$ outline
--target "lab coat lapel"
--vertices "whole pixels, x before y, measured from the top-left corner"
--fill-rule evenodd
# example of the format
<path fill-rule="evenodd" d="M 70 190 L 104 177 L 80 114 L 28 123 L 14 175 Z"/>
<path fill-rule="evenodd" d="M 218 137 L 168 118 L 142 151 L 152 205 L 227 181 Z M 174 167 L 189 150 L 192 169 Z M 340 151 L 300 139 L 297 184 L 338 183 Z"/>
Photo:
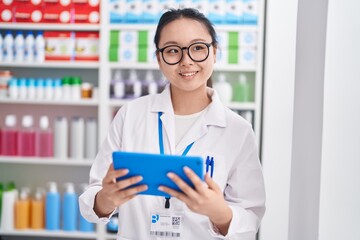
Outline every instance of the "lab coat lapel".
<path fill-rule="evenodd" d="M 180 141 L 176 147 L 176 154 L 181 154 L 189 144 L 194 143 L 193 147 L 196 147 L 196 142 L 201 138 L 208 133 L 210 126 L 226 127 L 226 120 L 224 107 L 218 97 L 216 92 L 212 88 L 207 88 L 208 94 L 211 97 L 212 101 L 205 111 L 194 124 L 189 130 L 185 136 Z M 191 149 L 190 154 L 191 156 Z"/>
<path fill-rule="evenodd" d="M 176 154 L 178 155 L 182 155 L 182 154 L 188 145 L 194 142 L 195 142 L 194 146 L 195 145 L 197 140 L 204 136 L 208 131 L 208 127 L 205 119 L 202 114 L 199 118 L 180 141 L 176 147 Z"/>
<path fill-rule="evenodd" d="M 167 154 L 175 154 L 175 126 L 174 114 L 171 99 L 170 90 L 169 86 L 166 86 L 165 90 L 160 94 L 158 96 L 155 100 L 151 111 L 156 112 L 156 113 L 161 112 L 163 113 L 161 117 L 161 119 L 163 127 L 163 137 L 164 153 Z"/>

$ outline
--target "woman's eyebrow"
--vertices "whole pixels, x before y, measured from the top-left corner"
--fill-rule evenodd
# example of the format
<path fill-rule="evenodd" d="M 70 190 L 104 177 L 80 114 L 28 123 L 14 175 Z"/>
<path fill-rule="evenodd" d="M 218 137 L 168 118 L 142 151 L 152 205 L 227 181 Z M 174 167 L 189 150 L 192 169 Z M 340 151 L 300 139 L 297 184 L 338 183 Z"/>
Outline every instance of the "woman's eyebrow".
<path fill-rule="evenodd" d="M 200 42 L 198 41 L 202 42 L 206 42 L 207 40 L 200 38 L 196 38 L 198 39 L 192 39 L 194 40 L 190 41 L 190 44 L 196 42 Z M 175 41 L 168 41 L 164 43 L 164 46 L 172 44 L 178 45 L 179 43 Z"/>

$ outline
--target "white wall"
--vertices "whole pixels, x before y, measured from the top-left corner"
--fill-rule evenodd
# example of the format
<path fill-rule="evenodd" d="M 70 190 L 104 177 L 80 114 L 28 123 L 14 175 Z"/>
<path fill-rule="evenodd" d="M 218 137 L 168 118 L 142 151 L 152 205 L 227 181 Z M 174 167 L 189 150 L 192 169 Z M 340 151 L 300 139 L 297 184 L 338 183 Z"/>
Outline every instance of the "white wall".
<path fill-rule="evenodd" d="M 291 239 L 312 240 L 355 240 L 360 239 L 360 160 L 360 25 L 359 15 L 360 9 L 360 0 L 345 0 L 341 1 L 329 0 L 317 1 L 312 10 L 311 1 L 289 1 L 267 0 L 266 34 L 264 99 L 262 157 L 267 195 L 267 209 L 260 231 L 260 240 L 287 240 Z M 320 11 L 319 20 L 323 26 L 317 38 L 310 41 L 308 28 L 318 28 L 307 24 L 306 16 L 316 22 L 316 12 L 315 8 Z M 299 82 L 305 77 L 309 78 L 311 70 L 316 73 L 318 82 L 308 98 L 306 89 L 311 87 L 311 81 Z M 302 133 L 300 127 L 303 120 L 305 129 L 311 122 L 313 116 L 317 117 L 313 122 L 318 126 L 314 129 L 314 140 L 309 131 Z M 313 68 L 306 69 L 306 59 L 319 65 Z M 302 116 L 307 113 L 306 106 L 312 108 L 307 112 L 315 111 L 315 115 Z M 324 20 L 324 9 L 320 8 L 322 4 L 327 12 L 327 24 Z M 309 50 L 316 54 L 316 59 L 312 59 Z M 311 169 L 311 161 L 315 161 L 315 169 Z M 320 46 L 320 53 L 312 44 Z M 325 48 L 325 56 L 320 54 Z M 311 106 L 311 101 L 315 101 L 315 106 Z M 314 141 L 315 147 L 308 143 Z M 316 91 L 321 95 L 316 98 Z"/>
<path fill-rule="evenodd" d="M 360 0 L 345 0 L 339 1 L 329 0 L 326 52 L 325 78 L 324 85 L 324 109 L 321 182 L 319 231 L 319 240 L 336 240 L 340 239 L 353 240 L 360 240 L 360 112 L 360 21 L 359 17 L 360 9 Z"/>
<path fill-rule="evenodd" d="M 260 240 L 288 240 L 288 235 L 290 184 L 290 180 L 292 145 L 293 114 L 294 88 L 296 39 L 297 9 L 297 1 L 274 1 L 268 0 L 266 12 L 266 27 L 264 83 L 263 119 L 262 142 L 262 162 L 263 166 L 267 197 L 266 204 L 267 209 L 262 224 L 260 231 Z"/>

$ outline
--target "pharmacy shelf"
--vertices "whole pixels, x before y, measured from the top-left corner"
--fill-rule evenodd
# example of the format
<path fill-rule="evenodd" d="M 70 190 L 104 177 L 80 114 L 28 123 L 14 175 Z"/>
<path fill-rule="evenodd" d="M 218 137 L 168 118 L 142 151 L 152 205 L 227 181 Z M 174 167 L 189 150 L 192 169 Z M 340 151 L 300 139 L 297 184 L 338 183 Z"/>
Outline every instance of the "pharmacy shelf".
<path fill-rule="evenodd" d="M 3 98 L 5 99 L 0 99 L 0 104 L 19 104 L 40 105 L 52 105 L 79 106 L 83 106 L 96 107 L 99 105 L 99 101 L 96 99 L 91 99 L 71 100 L 50 100 L 36 99 L 32 100 L 28 99 L 15 99 Z"/>
<path fill-rule="evenodd" d="M 53 237 L 59 238 L 80 239 L 96 239 L 97 235 L 96 232 L 92 233 L 87 233 L 75 231 L 74 232 L 62 231 L 56 231 L 36 230 L 1 230 L 1 236 L 16 236 L 37 237 L 48 237 L 55 238 Z"/>
<path fill-rule="evenodd" d="M 92 165 L 93 161 L 92 159 L 69 159 L 71 158 L 64 159 L 50 158 L 30 157 L 25 157 L 15 156 L 17 157 L 9 156 L 0 156 L 0 163 L 22 164 L 41 165 L 49 165 L 70 166 L 88 166 L 90 167 Z"/>
<path fill-rule="evenodd" d="M 0 67 L 22 68 L 50 68 L 71 69 L 98 69 L 99 67 L 99 62 L 95 61 L 44 61 L 46 62 L 32 63 L 20 63 L 12 62 L 10 63 L 2 62 Z"/>
<path fill-rule="evenodd" d="M 65 30 L 84 31 L 99 31 L 100 29 L 100 25 L 98 24 L 49 24 L 43 23 L 39 24 L 33 23 L 2 23 L 1 25 L 1 29 L 6 29 L 25 30 L 23 29 L 32 30 L 39 30 L 43 31 L 50 30 Z"/>
<path fill-rule="evenodd" d="M 109 68 L 112 69 L 127 69 L 146 70 L 159 70 L 159 67 L 157 63 L 138 63 L 118 62 L 112 62 L 110 63 L 109 64 Z M 254 72 L 257 70 L 256 66 L 252 66 L 230 65 L 216 65 L 215 63 L 214 70 L 216 71 L 237 72 Z"/>
<path fill-rule="evenodd" d="M 249 102 L 232 102 L 225 105 L 228 107 L 234 110 L 255 110 L 256 108 L 256 107 L 255 103 Z M 112 99 L 110 100 L 109 101 L 109 106 L 114 107 L 120 107 L 127 103 L 128 102 L 132 100 L 130 99 Z"/>

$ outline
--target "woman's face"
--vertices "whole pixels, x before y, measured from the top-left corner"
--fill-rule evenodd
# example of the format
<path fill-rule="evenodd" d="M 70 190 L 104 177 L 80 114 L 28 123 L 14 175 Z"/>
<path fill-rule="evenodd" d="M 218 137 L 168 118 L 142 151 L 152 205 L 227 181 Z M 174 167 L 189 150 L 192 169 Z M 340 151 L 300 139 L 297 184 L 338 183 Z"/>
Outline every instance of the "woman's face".
<path fill-rule="evenodd" d="M 216 49 L 211 45 L 208 58 L 202 62 L 194 62 L 188 55 L 187 50 L 183 50 L 183 58 L 179 63 L 172 65 L 167 64 L 163 59 L 160 52 L 157 52 L 157 60 L 161 70 L 165 76 L 170 82 L 172 86 L 172 90 L 191 91 L 197 90 L 201 88 L 205 88 L 207 81 L 210 77 L 213 71 L 213 66 L 216 60 Z M 173 45 L 177 45 L 180 47 L 187 47 L 191 44 L 197 42 L 211 43 L 212 39 L 211 36 L 204 25 L 197 21 L 186 18 L 181 18 L 169 23 L 162 29 L 158 46 L 161 49 L 167 46 Z"/>

